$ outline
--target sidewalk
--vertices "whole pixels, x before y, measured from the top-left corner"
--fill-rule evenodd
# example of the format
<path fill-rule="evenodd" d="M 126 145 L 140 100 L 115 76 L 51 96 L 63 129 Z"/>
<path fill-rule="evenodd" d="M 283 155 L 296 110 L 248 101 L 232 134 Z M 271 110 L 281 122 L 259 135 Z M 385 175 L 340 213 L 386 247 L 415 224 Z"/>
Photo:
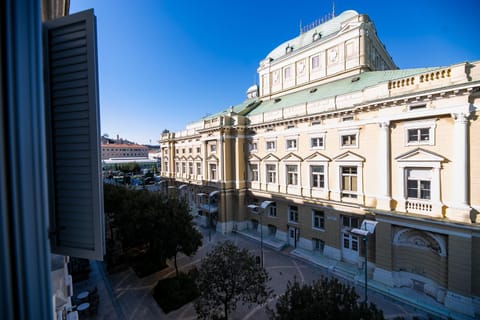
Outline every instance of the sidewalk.
<path fill-rule="evenodd" d="M 90 261 L 91 271 L 88 280 L 80 282 L 74 284 L 74 296 L 83 291 L 92 289 L 97 286 L 100 299 L 98 315 L 89 317 L 81 317 L 81 319 L 103 319 L 107 320 L 114 319 L 126 320 L 137 319 L 194 319 L 192 304 L 166 315 L 157 304 L 151 294 L 154 285 L 162 278 L 169 277 L 174 270 L 170 267 L 153 274 L 144 278 L 138 278 L 131 268 L 114 274 L 107 275 L 101 262 Z M 277 239 L 264 238 L 264 244 L 283 256 L 303 261 L 312 266 L 316 266 L 325 270 L 330 274 L 360 287 L 364 287 L 364 272 L 355 265 L 332 259 L 305 249 L 287 247 L 285 243 Z M 454 319 L 473 319 L 449 311 L 445 307 L 428 296 L 411 288 L 392 288 L 368 278 L 369 297 L 379 294 L 387 299 L 413 308 L 419 311 L 428 313 L 434 319 L 446 319 L 450 317 Z M 212 232 L 212 241 L 206 241 L 194 257 L 185 258 L 180 269 L 199 262 L 201 258 L 218 242 L 234 237 L 236 234 L 224 236 L 218 233 Z M 260 241 L 259 232 L 237 232 L 236 235 L 248 241 Z M 362 295 L 364 291 L 357 288 L 357 293 Z M 206 237 L 207 229 L 201 228 Z"/>
<path fill-rule="evenodd" d="M 471 320 L 472 318 L 465 315 L 450 311 L 446 307 L 429 296 L 412 288 L 389 287 L 379 282 L 372 279 L 367 279 L 368 291 L 374 291 L 388 298 L 410 306 L 416 309 L 427 313 L 432 316 L 445 319 L 449 318 Z M 356 285 L 365 286 L 365 278 L 364 270 L 354 265 L 333 259 L 306 249 L 298 248 L 294 248 L 287 253 L 292 257 L 323 268 L 336 277 L 344 279 Z M 263 238 L 264 245 L 278 251 L 283 250 L 287 245 L 286 243 L 274 238 Z M 237 231 L 237 234 L 252 240 L 260 242 L 260 233 L 252 230 Z"/>

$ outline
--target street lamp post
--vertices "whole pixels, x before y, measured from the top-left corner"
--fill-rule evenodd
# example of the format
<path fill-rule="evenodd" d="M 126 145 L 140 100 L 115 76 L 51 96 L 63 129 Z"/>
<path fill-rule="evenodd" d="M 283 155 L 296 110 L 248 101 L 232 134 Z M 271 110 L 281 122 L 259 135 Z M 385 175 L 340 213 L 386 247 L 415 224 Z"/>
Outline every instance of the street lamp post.
<path fill-rule="evenodd" d="M 352 229 L 351 232 L 352 233 L 359 236 L 362 236 L 364 241 L 364 253 L 365 259 L 364 266 L 365 296 L 364 300 L 365 304 L 367 304 L 368 298 L 368 256 L 367 258 L 368 251 L 368 236 L 371 232 L 373 234 L 375 230 L 376 225 L 378 222 L 370 220 L 365 220 L 362 222 L 361 229 L 355 228 Z"/>
<path fill-rule="evenodd" d="M 202 197 L 206 196 L 207 198 L 208 217 L 207 224 L 208 230 L 209 242 L 211 241 L 211 237 L 212 219 L 212 212 L 211 202 L 213 198 L 219 194 L 219 191 L 214 191 L 209 194 L 203 193 L 198 193 L 197 196 Z"/>
<path fill-rule="evenodd" d="M 270 201 L 266 200 L 265 202 L 264 200 L 260 206 L 252 204 L 247 206 L 254 212 L 257 210 L 259 215 L 260 225 L 260 247 L 261 260 L 261 264 L 262 268 L 264 265 L 264 261 L 263 242 L 263 225 L 262 216 L 263 214 L 270 205 L 274 203 L 274 201 Z"/>

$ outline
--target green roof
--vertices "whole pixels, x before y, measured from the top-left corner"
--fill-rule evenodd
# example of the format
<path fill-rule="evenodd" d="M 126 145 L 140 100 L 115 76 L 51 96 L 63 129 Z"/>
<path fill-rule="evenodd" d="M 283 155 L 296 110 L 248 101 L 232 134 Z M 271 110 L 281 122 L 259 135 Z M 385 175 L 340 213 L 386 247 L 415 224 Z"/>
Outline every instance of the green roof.
<path fill-rule="evenodd" d="M 247 113 L 248 116 L 259 114 L 309 102 L 316 101 L 335 96 L 360 91 L 368 87 L 373 86 L 388 81 L 410 76 L 440 68 L 441 67 L 433 67 L 429 68 L 422 68 L 398 70 L 378 71 L 366 72 L 346 78 L 334 81 L 316 86 L 290 94 L 280 96 L 276 99 L 264 101 L 256 108 Z M 358 78 L 355 82 L 351 80 Z"/>
<path fill-rule="evenodd" d="M 226 109 L 211 115 L 208 115 L 202 118 L 201 119 L 201 120 L 205 120 L 217 117 L 222 115 L 226 115 L 230 113 L 232 107 L 233 107 L 233 112 L 238 114 L 242 114 L 242 115 L 256 105 L 257 105 L 258 99 L 256 98 L 252 98 L 254 99 L 248 99 L 241 103 L 233 106 Z"/>

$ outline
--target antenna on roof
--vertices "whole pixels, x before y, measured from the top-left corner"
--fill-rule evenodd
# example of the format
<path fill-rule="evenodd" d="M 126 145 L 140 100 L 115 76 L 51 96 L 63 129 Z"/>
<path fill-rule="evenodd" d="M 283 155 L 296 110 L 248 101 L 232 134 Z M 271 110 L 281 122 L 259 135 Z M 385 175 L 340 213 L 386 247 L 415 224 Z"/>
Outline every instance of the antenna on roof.
<path fill-rule="evenodd" d="M 303 32 L 302 28 L 303 30 L 302 25 L 302 21 L 300 18 L 299 25 L 299 31 L 301 35 Z"/>
<path fill-rule="evenodd" d="M 335 7 L 334 0 L 332 0 L 332 18 L 335 17 Z"/>

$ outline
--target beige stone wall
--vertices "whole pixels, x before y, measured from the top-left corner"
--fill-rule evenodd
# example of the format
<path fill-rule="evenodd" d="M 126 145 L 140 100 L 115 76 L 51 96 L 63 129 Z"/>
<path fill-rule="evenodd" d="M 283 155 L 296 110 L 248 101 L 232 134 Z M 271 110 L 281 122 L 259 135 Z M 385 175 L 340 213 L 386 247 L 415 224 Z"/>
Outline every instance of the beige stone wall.
<path fill-rule="evenodd" d="M 376 263 L 378 267 L 389 271 L 393 269 L 392 252 L 392 228 L 391 224 L 381 222 L 377 224 L 375 232 L 376 244 Z"/>
<path fill-rule="evenodd" d="M 480 296 L 480 237 L 473 237 L 472 240 L 472 250 L 471 254 L 472 270 L 472 279 L 471 283 L 472 287 L 472 294 L 477 295 L 475 296 Z"/>
<path fill-rule="evenodd" d="M 447 258 L 441 256 L 427 248 L 419 248 L 407 246 L 398 246 L 394 245 L 392 254 L 393 260 L 393 271 L 404 271 L 423 276 L 433 280 L 439 285 L 445 287 L 447 286 Z"/>
<path fill-rule="evenodd" d="M 470 170 L 470 177 L 469 181 L 470 189 L 469 195 L 471 203 L 476 209 L 478 211 L 480 211 L 480 143 L 478 140 L 480 137 L 480 111 L 478 111 L 471 115 L 470 128 L 469 144 L 470 148 L 469 158 Z M 480 222 L 480 218 L 477 216 L 477 222 Z M 478 103 L 480 103 L 480 99 L 477 99 Z"/>
<path fill-rule="evenodd" d="M 460 237 L 451 235 L 449 238 L 448 249 L 449 254 L 448 267 L 448 289 L 453 292 L 467 296 L 472 293 L 471 285 L 472 277 L 472 239 L 467 237 Z"/>

